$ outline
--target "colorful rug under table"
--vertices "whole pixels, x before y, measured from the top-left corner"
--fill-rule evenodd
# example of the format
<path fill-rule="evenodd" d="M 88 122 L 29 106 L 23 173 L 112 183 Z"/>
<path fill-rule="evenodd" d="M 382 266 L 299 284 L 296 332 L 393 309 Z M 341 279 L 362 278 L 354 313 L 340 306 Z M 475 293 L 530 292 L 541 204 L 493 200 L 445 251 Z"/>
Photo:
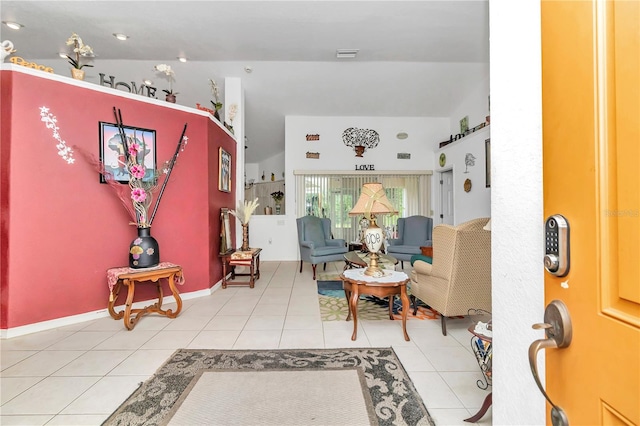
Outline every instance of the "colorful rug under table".
<path fill-rule="evenodd" d="M 346 320 L 348 313 L 348 304 L 342 284 L 342 281 L 336 280 L 330 280 L 324 281 L 318 280 L 317 282 L 320 311 L 322 321 L 342 321 Z M 388 298 L 382 299 L 374 296 L 366 295 L 360 295 L 358 303 L 358 319 L 365 320 L 389 320 L 389 311 Z M 412 308 L 411 306 L 407 316 L 407 320 L 420 320 L 439 319 L 440 315 L 422 302 L 417 299 L 418 307 L 417 313 L 414 317 Z M 402 303 L 399 296 L 395 296 L 393 304 L 393 317 L 398 320 L 402 320 Z"/>

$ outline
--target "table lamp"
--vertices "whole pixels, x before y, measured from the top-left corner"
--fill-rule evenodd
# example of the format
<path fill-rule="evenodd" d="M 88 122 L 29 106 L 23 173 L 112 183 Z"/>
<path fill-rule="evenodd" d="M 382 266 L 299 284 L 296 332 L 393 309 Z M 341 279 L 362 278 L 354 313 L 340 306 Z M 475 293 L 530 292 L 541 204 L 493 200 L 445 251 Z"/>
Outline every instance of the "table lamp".
<path fill-rule="evenodd" d="M 384 235 L 383 231 L 376 223 L 376 215 L 383 214 L 396 214 L 397 212 L 391 204 L 386 195 L 383 187 L 381 183 L 364 183 L 361 194 L 356 204 L 349 213 L 350 216 L 363 216 L 369 220 L 369 225 L 365 232 L 365 244 L 370 253 L 370 265 L 364 270 L 365 275 L 376 277 L 381 277 L 385 275 L 383 271 L 378 265 L 379 253 L 384 239 Z"/>

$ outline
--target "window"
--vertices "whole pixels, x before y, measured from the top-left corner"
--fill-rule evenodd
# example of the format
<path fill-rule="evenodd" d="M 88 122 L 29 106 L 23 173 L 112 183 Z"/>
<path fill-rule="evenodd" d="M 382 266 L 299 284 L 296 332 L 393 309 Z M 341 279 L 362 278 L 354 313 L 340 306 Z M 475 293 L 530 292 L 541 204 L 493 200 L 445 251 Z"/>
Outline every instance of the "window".
<path fill-rule="evenodd" d="M 397 231 L 396 226 L 398 217 L 407 217 L 413 215 L 430 216 L 431 172 L 385 172 L 350 174 L 342 172 L 315 172 L 295 171 L 296 179 L 296 211 L 297 217 L 309 215 L 331 219 L 333 236 L 350 242 L 359 240 L 360 223 L 361 217 L 352 217 L 348 214 L 360 196 L 361 189 L 364 183 L 373 182 L 379 182 L 383 184 L 387 197 L 399 213 L 395 215 L 383 215 L 377 218 L 378 225 L 386 229 L 388 238 L 394 238 Z"/>

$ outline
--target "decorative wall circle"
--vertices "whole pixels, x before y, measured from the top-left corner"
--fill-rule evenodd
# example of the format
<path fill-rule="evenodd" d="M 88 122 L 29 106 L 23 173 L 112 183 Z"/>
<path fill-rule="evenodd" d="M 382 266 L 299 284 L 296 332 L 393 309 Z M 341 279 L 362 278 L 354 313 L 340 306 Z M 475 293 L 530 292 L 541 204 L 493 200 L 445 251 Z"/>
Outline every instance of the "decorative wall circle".
<path fill-rule="evenodd" d="M 466 179 L 464 183 L 464 188 L 465 192 L 470 192 L 471 188 L 472 188 L 472 184 L 470 179 Z"/>
<path fill-rule="evenodd" d="M 439 159 L 439 163 L 440 167 L 444 167 L 446 163 L 446 155 L 443 153 L 441 153 Z"/>

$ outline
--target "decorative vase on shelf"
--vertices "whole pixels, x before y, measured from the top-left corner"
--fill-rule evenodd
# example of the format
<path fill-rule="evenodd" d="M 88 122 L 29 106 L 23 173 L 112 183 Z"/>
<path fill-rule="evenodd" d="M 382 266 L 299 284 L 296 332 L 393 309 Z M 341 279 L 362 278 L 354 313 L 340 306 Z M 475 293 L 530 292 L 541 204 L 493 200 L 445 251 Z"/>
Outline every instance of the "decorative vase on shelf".
<path fill-rule="evenodd" d="M 166 99 L 166 101 L 172 103 L 176 103 L 176 98 L 175 94 L 167 94 Z"/>
<path fill-rule="evenodd" d="M 85 75 L 85 71 L 81 69 L 73 68 L 71 68 L 71 74 L 73 79 L 82 80 L 84 80 Z"/>
<path fill-rule="evenodd" d="M 150 235 L 150 230 L 149 226 L 144 228 L 137 228 L 138 235 L 136 239 L 134 239 L 130 246 L 129 255 L 129 266 L 132 268 L 147 268 L 157 266 L 159 263 L 159 246 L 157 240 Z"/>
<path fill-rule="evenodd" d="M 220 117 L 217 108 L 214 112 L 213 116 L 219 121 L 220 121 Z"/>
<path fill-rule="evenodd" d="M 243 251 L 248 251 L 250 250 L 249 245 L 249 225 L 248 223 L 246 224 L 242 224 L 243 230 L 243 238 L 242 245 L 240 250 Z"/>
<path fill-rule="evenodd" d="M 281 214 L 281 203 L 276 203 L 275 206 L 275 214 L 277 215 Z"/>

